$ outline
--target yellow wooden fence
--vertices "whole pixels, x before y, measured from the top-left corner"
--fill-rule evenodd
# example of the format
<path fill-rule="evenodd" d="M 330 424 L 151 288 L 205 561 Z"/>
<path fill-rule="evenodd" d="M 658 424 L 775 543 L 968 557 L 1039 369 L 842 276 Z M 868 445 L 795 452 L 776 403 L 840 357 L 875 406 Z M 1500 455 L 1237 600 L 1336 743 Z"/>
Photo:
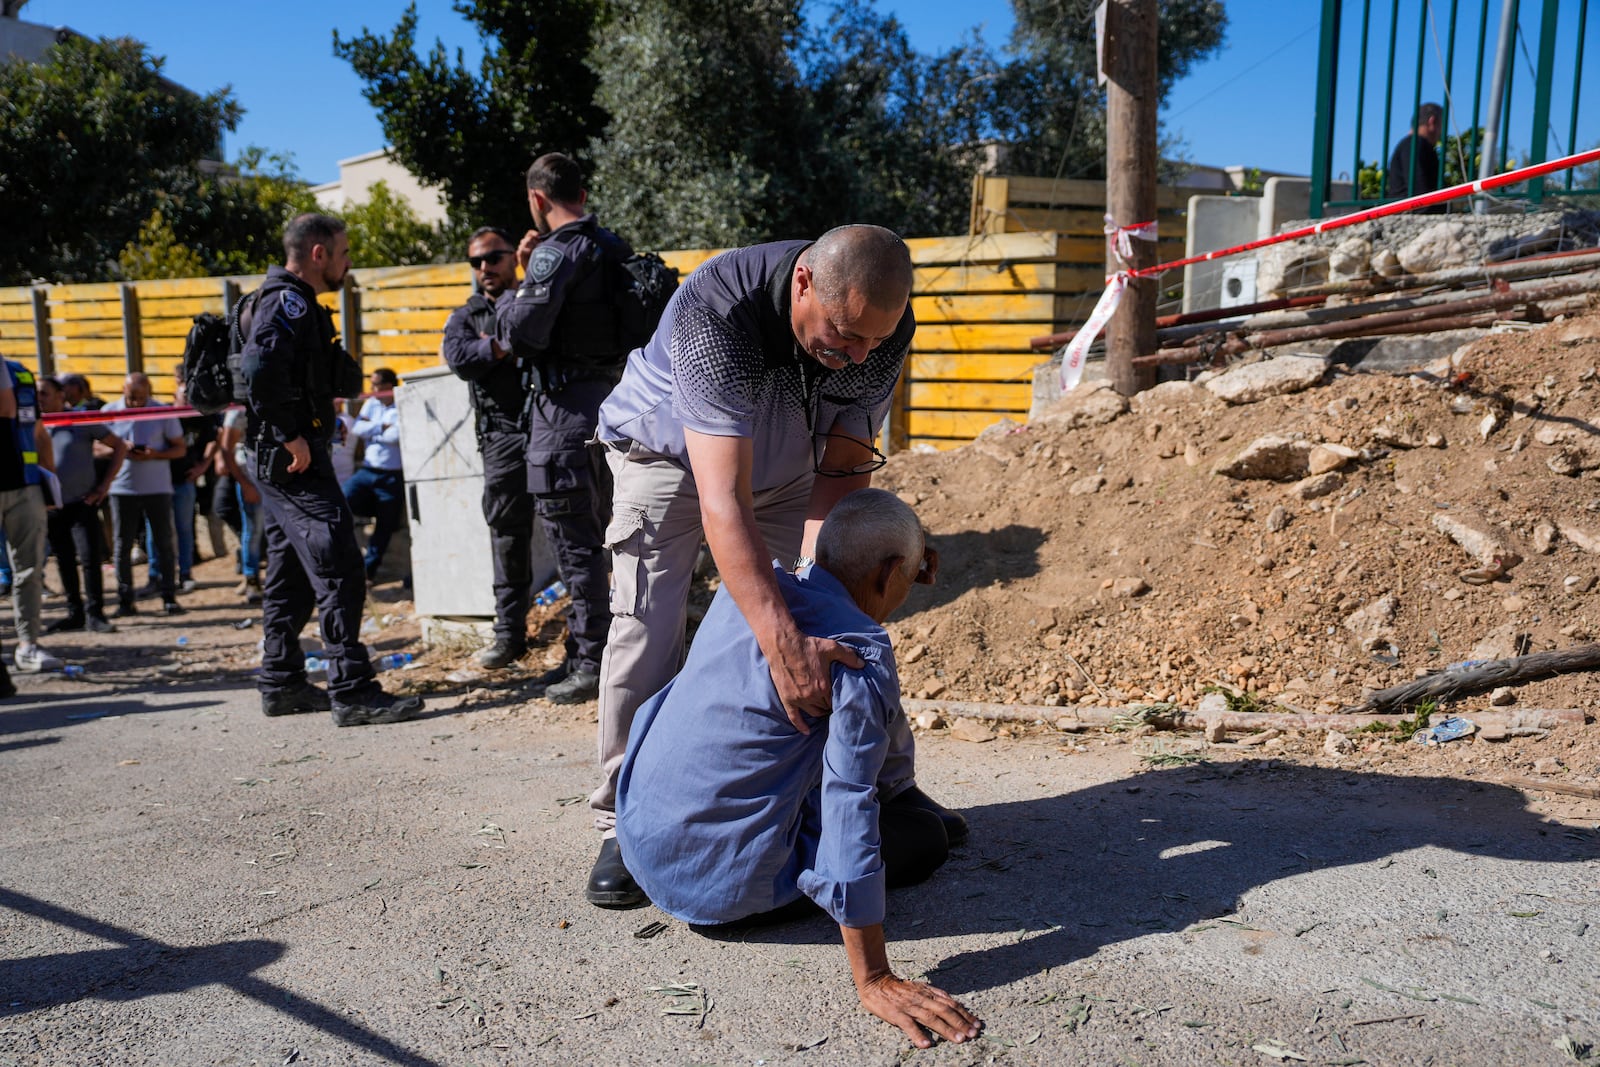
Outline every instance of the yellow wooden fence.
<path fill-rule="evenodd" d="M 1085 219 L 1056 217 L 1082 232 L 1026 229 L 1027 209 L 1012 205 L 987 216 L 1001 220 L 970 235 L 909 240 L 916 271 L 913 307 L 919 324 L 908 369 L 890 423 L 893 446 L 950 447 L 968 440 L 1001 417 L 1026 417 L 1034 369 L 1048 357 L 1029 348 L 1030 338 L 1068 328 L 1086 317 L 1103 284 L 1103 237 L 1085 221 L 1099 210 L 1073 209 Z M 128 370 L 142 370 L 151 377 L 157 397 L 171 397 L 173 377 L 194 314 L 216 312 L 260 282 L 257 276 L 49 286 L 0 289 L 0 354 L 53 372 L 86 374 L 102 396 L 116 395 Z M 463 264 L 354 270 L 343 291 L 323 295 L 347 344 L 369 370 L 386 365 L 402 375 L 436 364 L 444 320 L 469 295 L 470 271 Z M 1028 189 L 1022 179 L 986 179 L 975 195 L 975 214 Z M 684 276 L 715 254 L 716 249 L 661 253 Z M 1071 183 L 1073 196 L 1092 200 L 1099 183 Z"/>

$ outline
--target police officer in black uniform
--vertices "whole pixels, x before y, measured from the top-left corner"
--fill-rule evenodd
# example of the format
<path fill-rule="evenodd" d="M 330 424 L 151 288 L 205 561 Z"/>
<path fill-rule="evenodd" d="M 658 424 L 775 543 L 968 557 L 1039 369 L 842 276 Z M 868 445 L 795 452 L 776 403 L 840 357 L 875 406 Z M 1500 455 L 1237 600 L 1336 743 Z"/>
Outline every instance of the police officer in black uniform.
<path fill-rule="evenodd" d="M 524 423 L 528 394 L 518 362 L 494 343 L 496 305 L 503 295 L 516 292 L 518 264 L 515 239 L 505 229 L 484 226 L 473 233 L 468 243 L 468 260 L 474 276 L 474 292 L 465 305 L 453 312 L 445 326 L 442 353 L 445 363 L 468 384 L 484 471 L 483 513 L 491 534 L 496 615 L 493 643 L 477 653 L 478 664 L 490 668 L 504 668 L 521 657 L 527 650 L 526 620 L 532 594 L 531 547 L 535 500 L 529 491 L 527 467 L 528 435 Z"/>
<path fill-rule="evenodd" d="M 329 215 L 303 214 L 291 221 L 284 233 L 286 266 L 271 268 L 253 303 L 241 362 L 250 411 L 247 433 L 262 499 L 266 541 L 263 603 L 264 652 L 259 681 L 264 713 L 270 716 L 331 709 L 334 722 L 341 727 L 405 721 L 421 713 L 422 699 L 387 695 L 378 684 L 359 630 L 367 588 L 352 515 L 334 473 L 329 445 L 335 425 L 334 397 L 358 395 L 362 386 L 361 369 L 336 338 L 331 314 L 317 302 L 318 294 L 340 289 L 350 264 L 345 224 Z M 327 656 L 328 693 L 308 682 L 299 634 L 316 607 Z"/>
<path fill-rule="evenodd" d="M 616 266 L 633 253 L 627 242 L 597 224 L 593 213 L 585 213 L 586 194 L 579 165 L 565 155 L 551 152 L 535 160 L 527 175 L 529 205 L 534 225 L 518 245 L 517 256 L 526 276 L 513 298 L 497 301 L 494 350 L 507 352 L 530 372 L 528 484 L 542 528 L 556 558 L 558 570 L 571 596 L 564 675 L 545 690 L 545 699 L 561 704 L 582 702 L 597 695 L 600 662 L 610 623 L 608 561 L 603 539 L 610 512 L 610 474 L 599 445 L 592 445 L 600 405 L 615 384 L 627 355 L 619 336 L 615 304 Z"/>

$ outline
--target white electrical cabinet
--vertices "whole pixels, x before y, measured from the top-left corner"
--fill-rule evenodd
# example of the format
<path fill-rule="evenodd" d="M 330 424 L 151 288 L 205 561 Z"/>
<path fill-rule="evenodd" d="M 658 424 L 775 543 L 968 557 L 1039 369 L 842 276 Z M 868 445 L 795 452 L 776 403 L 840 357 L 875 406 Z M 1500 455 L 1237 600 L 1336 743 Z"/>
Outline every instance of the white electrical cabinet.
<path fill-rule="evenodd" d="M 396 394 L 410 527 L 415 610 L 419 616 L 494 618 L 493 569 L 489 531 L 482 512 L 483 471 L 467 384 L 442 365 L 408 374 Z M 532 538 L 533 589 L 543 589 L 555 576 L 554 560 L 536 521 Z"/>

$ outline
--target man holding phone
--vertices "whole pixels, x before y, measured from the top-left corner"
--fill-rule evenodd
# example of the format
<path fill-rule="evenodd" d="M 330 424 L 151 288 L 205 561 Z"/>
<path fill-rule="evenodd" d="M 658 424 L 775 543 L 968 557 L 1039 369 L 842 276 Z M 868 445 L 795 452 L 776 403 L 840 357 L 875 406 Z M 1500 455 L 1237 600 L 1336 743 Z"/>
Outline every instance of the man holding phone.
<path fill-rule="evenodd" d="M 131 554 L 149 524 L 165 614 L 176 615 L 183 611 L 176 598 L 177 560 L 170 462 L 186 455 L 185 436 L 177 418 L 111 420 L 111 432 L 128 443 L 127 461 L 118 469 L 110 490 L 119 607 L 115 615 L 123 618 L 137 613 Z M 136 371 L 125 377 L 122 396 L 101 408 L 107 414 L 165 407 L 152 401 L 150 379 Z"/>

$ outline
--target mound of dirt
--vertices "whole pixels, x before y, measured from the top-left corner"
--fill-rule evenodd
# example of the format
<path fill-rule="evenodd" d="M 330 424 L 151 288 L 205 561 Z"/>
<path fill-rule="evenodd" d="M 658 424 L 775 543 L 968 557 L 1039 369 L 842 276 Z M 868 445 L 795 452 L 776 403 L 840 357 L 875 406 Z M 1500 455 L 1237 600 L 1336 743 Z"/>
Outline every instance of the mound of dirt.
<path fill-rule="evenodd" d="M 1455 662 L 1567 647 L 1593 639 L 1600 628 L 1600 311 L 1536 330 L 1486 336 L 1426 373 L 1394 376 L 1330 369 L 1319 385 L 1246 403 L 1225 403 L 1200 383 L 1168 383 L 1126 402 L 1107 390 L 1084 387 L 1028 426 L 1004 424 L 954 452 L 896 455 L 876 480 L 916 507 L 941 553 L 939 583 L 916 591 L 893 624 L 907 696 L 1059 705 L 1174 700 L 1188 707 L 1219 682 L 1303 710 L 1329 710 Z M 1600 680 L 1583 673 L 1522 686 L 1514 697 L 1523 706 L 1588 707 L 1600 701 Z M 1460 706 L 1485 706 L 1487 693 Z"/>

